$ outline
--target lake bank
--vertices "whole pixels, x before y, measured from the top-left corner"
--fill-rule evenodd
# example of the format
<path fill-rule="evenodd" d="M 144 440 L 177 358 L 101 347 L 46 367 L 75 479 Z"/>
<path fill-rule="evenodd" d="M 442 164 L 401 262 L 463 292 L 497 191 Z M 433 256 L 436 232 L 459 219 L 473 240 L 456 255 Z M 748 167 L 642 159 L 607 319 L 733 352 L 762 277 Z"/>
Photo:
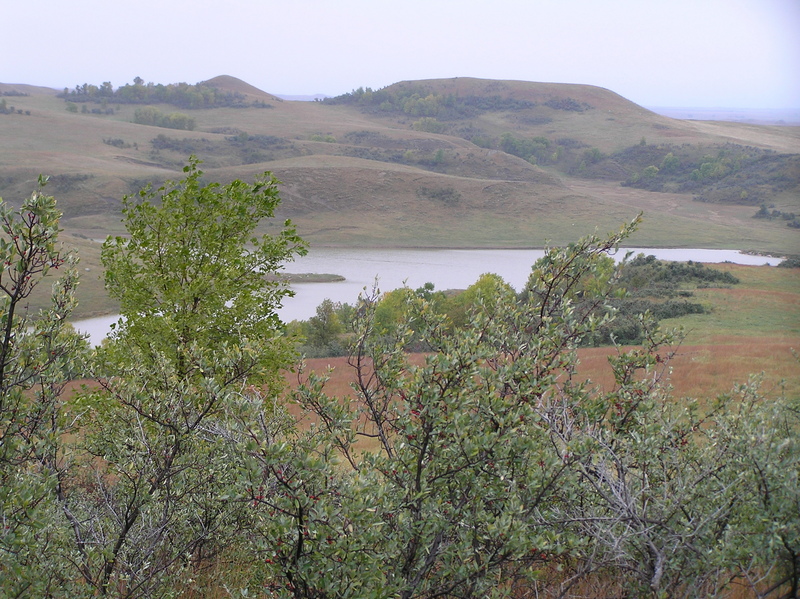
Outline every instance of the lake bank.
<path fill-rule="evenodd" d="M 279 273 L 279 277 L 288 279 L 295 296 L 286 298 L 277 312 L 283 321 L 306 320 L 314 315 L 317 307 L 324 299 L 353 304 L 357 302 L 359 294 L 376 286 L 382 293 L 404 286 L 419 288 L 430 281 L 438 290 L 465 289 L 485 273 L 496 273 L 518 291 L 526 284 L 533 263 L 544 255 L 544 249 L 532 250 L 503 249 L 495 250 L 474 250 L 452 249 L 448 250 L 390 249 L 315 248 L 306 256 L 300 257 L 285 266 L 297 273 Z M 729 262 L 746 265 L 776 265 L 782 262 L 780 258 L 751 255 L 733 250 L 715 250 L 691 248 L 621 248 L 613 257 L 621 260 L 630 252 L 632 256 L 642 253 L 671 261 L 713 263 Z M 99 344 L 120 316 L 113 314 L 73 322 L 77 329 L 88 334 L 93 345 Z"/>

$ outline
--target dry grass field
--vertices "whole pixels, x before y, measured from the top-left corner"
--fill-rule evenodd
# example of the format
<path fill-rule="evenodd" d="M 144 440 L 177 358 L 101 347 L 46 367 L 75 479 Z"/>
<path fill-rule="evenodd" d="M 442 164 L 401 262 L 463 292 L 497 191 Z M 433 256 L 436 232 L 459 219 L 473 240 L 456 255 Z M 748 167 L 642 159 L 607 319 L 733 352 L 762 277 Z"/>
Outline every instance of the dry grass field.
<path fill-rule="evenodd" d="M 797 396 L 800 392 L 800 332 L 800 269 L 791 269 L 723 264 L 713 267 L 732 272 L 742 282 L 730 288 L 709 288 L 695 290 L 696 299 L 709 308 L 711 313 L 694 315 L 662 321 L 664 327 L 682 327 L 686 335 L 684 342 L 676 348 L 669 378 L 676 400 L 687 397 L 709 400 L 733 390 L 735 386 L 747 383 L 751 375 L 762 377 L 762 390 L 767 397 L 783 393 Z M 601 389 L 608 389 L 614 384 L 608 358 L 617 349 L 610 347 L 585 348 L 579 351 L 579 374 L 590 379 Z M 345 358 L 320 358 L 307 360 L 306 369 L 321 373 L 333 368 L 327 387 L 332 396 L 351 397 L 352 369 Z M 298 380 L 294 374 L 286 377 L 293 385 Z"/>
<path fill-rule="evenodd" d="M 746 342 L 742 341 L 719 344 L 682 345 L 671 363 L 672 371 L 669 378 L 676 401 L 686 397 L 708 400 L 732 391 L 737 385 L 748 383 L 750 375 L 763 376 L 762 390 L 767 397 L 782 393 L 797 395 L 800 391 L 800 363 L 793 353 L 800 345 L 800 335 L 793 340 L 773 341 L 766 339 Z M 306 365 L 307 370 L 323 373 L 332 368 L 331 377 L 326 387 L 330 395 L 344 398 L 352 397 L 353 369 L 347 363 L 347 357 L 309 359 Z M 613 347 L 583 349 L 579 353 L 579 373 L 594 382 L 599 389 L 610 389 L 613 385 L 613 377 L 607 358 L 615 352 Z M 292 385 L 297 383 L 297 374 L 287 374 L 287 379 Z M 302 420 L 302 416 L 294 407 L 292 412 Z M 415 358 L 421 361 L 422 355 Z"/>

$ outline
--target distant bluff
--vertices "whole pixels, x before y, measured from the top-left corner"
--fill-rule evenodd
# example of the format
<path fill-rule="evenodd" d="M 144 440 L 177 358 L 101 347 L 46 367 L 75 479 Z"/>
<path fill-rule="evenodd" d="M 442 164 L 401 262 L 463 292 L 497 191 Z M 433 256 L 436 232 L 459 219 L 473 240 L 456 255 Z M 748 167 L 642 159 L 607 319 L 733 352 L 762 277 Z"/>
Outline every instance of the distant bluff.
<path fill-rule="evenodd" d="M 591 108 L 602 110 L 631 111 L 652 115 L 653 113 L 616 93 L 605 88 L 592 85 L 520 81 L 516 80 L 494 80 L 465 77 L 454 78 L 406 81 L 396 83 L 383 89 L 392 92 L 402 92 L 410 89 L 419 90 L 429 90 L 433 93 L 458 96 L 493 97 L 499 97 L 556 107 L 577 112 Z"/>
<path fill-rule="evenodd" d="M 275 101 L 280 102 L 282 100 L 276 96 L 268 93 L 242 80 L 232 76 L 226 75 L 220 75 L 206 81 L 200 82 L 200 84 L 227 92 L 243 94 L 254 99 Z"/>

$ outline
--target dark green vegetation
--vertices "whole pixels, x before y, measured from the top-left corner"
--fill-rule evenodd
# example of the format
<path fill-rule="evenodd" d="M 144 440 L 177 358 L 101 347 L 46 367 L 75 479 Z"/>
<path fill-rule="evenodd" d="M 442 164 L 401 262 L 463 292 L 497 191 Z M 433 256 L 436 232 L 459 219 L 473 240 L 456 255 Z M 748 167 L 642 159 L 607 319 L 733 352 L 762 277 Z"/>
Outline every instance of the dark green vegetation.
<path fill-rule="evenodd" d="M 766 205 L 762 204 L 760 208 L 754 216 L 754 218 L 767 219 L 781 219 L 787 221 L 787 226 L 794 228 L 800 228 L 800 221 L 797 220 L 797 215 L 792 212 L 784 212 L 774 209 L 771 212 Z"/>
<path fill-rule="evenodd" d="M 16 109 L 15 106 L 9 104 L 5 98 L 1 98 L 0 101 L 0 115 L 11 115 L 16 114 L 20 115 L 25 114 L 26 116 L 30 116 L 30 110 L 24 111 L 21 109 Z M 14 95 L 26 95 L 24 94 L 11 94 Z"/>
<path fill-rule="evenodd" d="M 193 130 L 196 125 L 195 120 L 187 115 L 180 113 L 173 113 L 165 114 L 155 108 L 149 107 L 136 109 L 134 116 L 134 122 L 138 124 L 154 126 L 174 129 Z"/>
<path fill-rule="evenodd" d="M 210 179 L 224 182 L 270 170 L 282 182 L 280 216 L 291 217 L 309 243 L 357 246 L 457 247 L 539 247 L 573 241 L 576 229 L 608 230 L 644 211 L 645 223 L 626 244 L 644 246 L 723 247 L 798 254 L 798 232 L 776 219 L 752 219 L 754 210 L 762 203 L 782 213 L 800 213 L 798 185 L 799 128 L 675 120 L 656 115 L 607 90 L 589 86 L 482 80 L 465 78 L 398 83 L 381 90 L 361 90 L 322 102 L 286 102 L 231 77 L 219 77 L 199 84 L 146 84 L 140 80 L 116 89 L 109 84 L 85 84 L 60 95 L 56 90 L 0 84 L 15 112 L 0 118 L 0 196 L 19 204 L 41 174 L 73 178 L 67 188 L 52 186 L 63 210 L 65 231 L 99 239 L 119 231 L 120 197 L 152 182 L 157 185 L 177 176 L 190 153 L 199 156 Z"/>
<path fill-rule="evenodd" d="M 574 299 L 576 311 L 590 313 L 598 319 L 612 313 L 614 318 L 598 326 L 581 341 L 583 345 L 633 344 L 642 342 L 646 333 L 640 316 L 646 312 L 657 322 L 690 314 L 705 314 L 709 309 L 701 303 L 689 300 L 698 288 L 729 287 L 740 282 L 736 276 L 698 263 L 665 262 L 640 253 L 618 269 L 611 258 L 598 259 L 604 271 L 599 275 L 581 282 Z M 451 331 L 471 325 L 468 316 L 500 286 L 513 294 L 512 288 L 497 275 L 485 274 L 465 291 L 437 291 L 431 282 L 416 290 L 399 289 L 383 294 L 376 305 L 376 330 L 383 335 L 392 335 L 408 319 L 407 306 L 411 298 L 423 298 L 434 312 L 443 318 L 443 325 Z M 346 355 L 354 334 L 353 324 L 356 307 L 346 303 L 335 303 L 327 299 L 318 306 L 315 316 L 306 321 L 292 323 L 288 330 L 302 339 L 299 351 L 309 358 Z M 606 283 L 612 275 L 616 277 L 616 291 L 599 309 L 594 303 L 593 294 L 596 289 Z M 407 351 L 427 351 L 431 349 L 413 335 L 406 346 Z M 526 290 L 517 297 L 520 302 L 528 301 Z"/>
<path fill-rule="evenodd" d="M 69 102 L 102 104 L 105 108 L 110 104 L 167 104 L 188 109 L 230 107 L 243 108 L 251 106 L 266 107 L 265 102 L 249 102 L 246 94 L 236 91 L 227 91 L 207 82 L 203 82 L 192 85 L 186 83 L 164 84 L 145 83 L 141 78 L 135 77 L 133 84 L 126 84 L 115 89 L 110 82 L 104 82 L 99 86 L 92 84 L 77 85 L 74 89 L 65 88 L 59 96 Z"/>
<path fill-rule="evenodd" d="M 732 274 L 694 264 L 674 266 L 641 256 L 627 272 L 607 257 L 639 224 L 635 221 L 606 238 L 591 236 L 549 252 L 535 263 L 521 297 L 490 275 L 461 295 L 462 313 L 443 314 L 432 286 L 396 294 L 403 315 L 398 321 L 380 298 L 367 293 L 346 317 L 353 320 L 349 359 L 355 384 L 344 397 L 327 393 L 325 376 L 304 373 L 289 393 L 282 377 L 296 356 L 274 311 L 287 289 L 271 275 L 305 247 L 290 222 L 273 225 L 275 235 L 256 235 L 258 222 L 274 217 L 278 204 L 277 183 L 267 172 L 253 182 L 207 183 L 192 160 L 182 180 L 122 201 L 126 235 L 108 239 L 102 249 L 106 287 L 119 302 L 123 317 L 106 346 L 91 352 L 68 326 L 77 274 L 72 259 L 58 250 L 58 214 L 53 198 L 36 191 L 17 211 L 0 204 L 0 326 L 0 597 L 187 597 L 229 595 L 303 599 L 545 597 L 730 597 L 742 593 L 796 598 L 800 592 L 800 407 L 795 396 L 761 390 L 757 378 L 714 400 L 673 399 L 667 377 L 679 338 L 641 316 L 642 344 L 610 353 L 611 381 L 601 387 L 579 372 L 578 349 L 614 318 L 609 307 L 621 282 L 667 297 L 685 290 L 686 283 L 736 284 Z M 26 299 L 48 271 L 62 271 L 47 311 L 35 316 L 25 309 Z M 330 306 L 320 309 L 315 329 L 321 337 L 337 335 Z M 88 377 L 84 387 L 66 394 L 67 385 L 79 374 Z M 412 342 L 427 349 L 425 356 L 404 351 Z"/>
<path fill-rule="evenodd" d="M 796 192 L 800 186 L 800 155 L 781 154 L 758 147 L 727 144 L 719 147 L 685 144 L 676 146 L 671 144 L 648 145 L 644 137 L 636 144 L 612 153 L 607 153 L 576 138 L 538 136 L 525 138 L 508 131 L 497 137 L 463 127 L 463 121 L 490 113 L 518 113 L 524 124 L 547 125 L 553 120 L 541 109 L 541 116 L 531 116 L 537 107 L 537 102 L 500 96 L 467 96 L 437 93 L 437 85 L 392 86 L 378 91 L 360 89 L 342 96 L 325 100 L 329 104 L 354 105 L 371 114 L 422 116 L 412 125 L 415 130 L 441 134 L 447 133 L 466 138 L 482 148 L 498 149 L 536 165 L 553 167 L 562 173 L 593 179 L 624 180 L 624 184 L 654 191 L 691 192 L 700 201 L 742 204 L 758 204 L 762 199 L 785 191 Z M 539 108 L 581 113 L 593 110 L 594 106 L 567 96 L 540 101 Z M 428 166 L 444 166 L 444 153 L 439 161 Z M 715 154 L 707 153 L 714 148 Z"/>

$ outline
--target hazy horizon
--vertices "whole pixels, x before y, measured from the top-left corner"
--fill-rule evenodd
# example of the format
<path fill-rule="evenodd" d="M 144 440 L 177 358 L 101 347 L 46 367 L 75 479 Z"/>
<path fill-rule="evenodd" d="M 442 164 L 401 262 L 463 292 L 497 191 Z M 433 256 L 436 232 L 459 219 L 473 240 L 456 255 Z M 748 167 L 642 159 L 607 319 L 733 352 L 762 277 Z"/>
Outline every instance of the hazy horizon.
<path fill-rule="evenodd" d="M 641 106 L 653 110 L 658 109 L 667 111 L 671 110 L 688 111 L 694 110 L 705 113 L 715 111 L 746 111 L 752 113 L 777 113 L 800 114 L 800 106 L 794 107 L 765 108 L 742 106 L 721 106 L 643 105 Z M 316 99 L 331 98 L 336 95 L 322 92 L 311 94 L 305 94 L 283 93 L 262 89 L 260 90 L 285 100 L 312 101 Z M 0 81 L 0 84 L 11 85 L 32 85 L 36 87 L 42 87 L 60 92 L 66 87 L 71 88 L 70 86 L 37 85 L 22 81 Z M 202 81 L 176 81 L 153 81 L 154 84 L 183 83 L 195 84 Z M 128 80 L 120 85 L 114 85 L 114 89 L 133 82 Z M 226 76 L 225 72 L 204 81 L 220 76 Z M 88 81 L 85 83 L 96 84 L 101 82 Z M 249 81 L 242 81 L 252 85 Z M 553 82 L 540 82 L 544 84 Z"/>
<path fill-rule="evenodd" d="M 110 3 L 100 0 L 28 0 L 3 7 L 4 43 L 0 81 L 56 88 L 109 81 L 117 88 L 137 78 L 160 83 L 199 82 L 227 73 L 270 93 L 288 95 L 343 94 L 359 87 L 381 88 L 399 81 L 458 77 L 587 84 L 605 87 L 642 106 L 800 109 L 800 3 L 796 0 L 538 0 L 390 0 L 299 0 L 289 3 L 272 0 L 231 0 L 224 4 L 209 0 L 141 0 L 136 3 Z"/>

